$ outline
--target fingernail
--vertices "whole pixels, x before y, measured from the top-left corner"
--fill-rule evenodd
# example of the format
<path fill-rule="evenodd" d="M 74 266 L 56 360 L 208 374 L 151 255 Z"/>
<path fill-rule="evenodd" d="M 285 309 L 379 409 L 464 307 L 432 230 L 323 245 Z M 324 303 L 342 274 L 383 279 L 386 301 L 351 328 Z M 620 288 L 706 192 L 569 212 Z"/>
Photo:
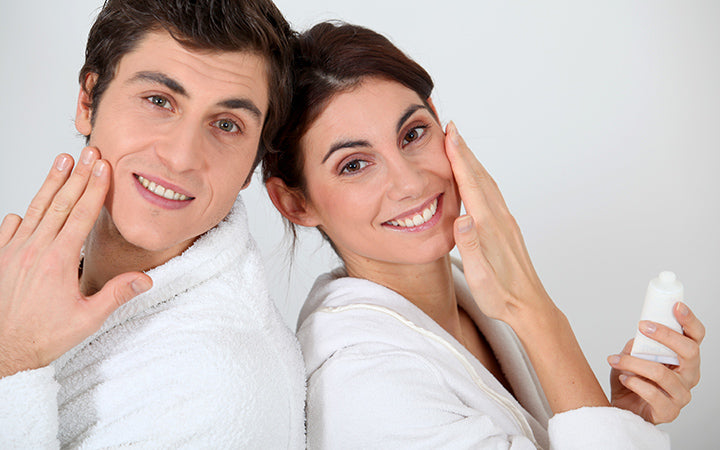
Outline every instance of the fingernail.
<path fill-rule="evenodd" d="M 612 355 L 608 357 L 608 361 L 611 365 L 615 365 L 619 363 L 620 361 L 620 356 L 618 355 Z"/>
<path fill-rule="evenodd" d="M 93 175 L 97 177 L 99 177 L 104 173 L 105 169 L 105 165 L 102 161 L 98 161 L 94 164 L 93 169 Z"/>
<path fill-rule="evenodd" d="M 450 121 L 448 125 L 448 129 L 450 133 L 451 142 L 455 145 L 457 146 L 460 144 L 459 137 L 459 133 L 456 126 L 453 121 Z"/>
<path fill-rule="evenodd" d="M 132 289 L 136 294 L 140 294 L 145 292 L 149 290 L 152 286 L 152 285 L 147 279 L 143 278 L 136 278 L 131 284 Z"/>
<path fill-rule="evenodd" d="M 687 316 L 689 313 L 689 309 L 684 303 L 680 302 L 678 302 L 678 304 L 677 309 L 681 316 Z"/>
<path fill-rule="evenodd" d="M 70 158 L 66 155 L 60 155 L 56 158 L 55 162 L 55 166 L 57 170 L 62 172 L 68 168 L 70 162 Z"/>
<path fill-rule="evenodd" d="M 471 216 L 470 215 L 466 215 L 461 217 L 456 221 L 458 222 L 457 226 L 458 232 L 463 233 L 465 233 L 471 230 L 473 225 L 473 220 Z"/>
<path fill-rule="evenodd" d="M 81 156 L 81 160 L 84 165 L 89 165 L 93 160 L 93 154 L 91 150 L 85 147 L 82 151 Z"/>
<path fill-rule="evenodd" d="M 656 325 L 652 322 L 646 321 L 644 321 L 640 323 L 640 330 L 647 334 L 651 334 L 655 332 L 656 330 Z"/>
<path fill-rule="evenodd" d="M 625 383 L 628 378 L 628 375 L 622 374 L 620 374 L 619 377 L 619 379 L 621 383 Z"/>

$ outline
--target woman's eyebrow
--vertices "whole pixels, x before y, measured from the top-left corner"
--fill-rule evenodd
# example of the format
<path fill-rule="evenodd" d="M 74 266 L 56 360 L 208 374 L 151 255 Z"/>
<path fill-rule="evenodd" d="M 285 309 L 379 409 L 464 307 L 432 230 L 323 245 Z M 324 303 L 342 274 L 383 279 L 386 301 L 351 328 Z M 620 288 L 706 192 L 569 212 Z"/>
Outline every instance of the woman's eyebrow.
<path fill-rule="evenodd" d="M 421 104 L 413 104 L 408 107 L 400 118 L 397 123 L 396 129 L 396 133 L 399 133 L 401 129 L 404 124 L 414 113 L 420 109 L 424 109 L 428 110 L 428 112 L 432 113 L 429 108 L 425 105 Z"/>
<path fill-rule="evenodd" d="M 334 143 L 324 157 L 321 163 L 325 163 L 330 156 L 336 151 L 344 148 L 365 147 L 369 147 L 371 146 L 369 142 L 364 140 L 345 140 Z M 399 133 L 402 127 L 409 118 L 417 111 L 421 109 L 425 109 L 432 114 L 432 112 L 426 105 L 420 104 L 413 104 L 408 106 L 398 121 L 396 127 L 396 133 Z"/>
<path fill-rule="evenodd" d="M 324 157 L 321 163 L 325 163 L 330 156 L 336 151 L 344 148 L 365 147 L 369 147 L 371 146 L 369 142 L 364 140 L 345 140 L 334 143 Z"/>

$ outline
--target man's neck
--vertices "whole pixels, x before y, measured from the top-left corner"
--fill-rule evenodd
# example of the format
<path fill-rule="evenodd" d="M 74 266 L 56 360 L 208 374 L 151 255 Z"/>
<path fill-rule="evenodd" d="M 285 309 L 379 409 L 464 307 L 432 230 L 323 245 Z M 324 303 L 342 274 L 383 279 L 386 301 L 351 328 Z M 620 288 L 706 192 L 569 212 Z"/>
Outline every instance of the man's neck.
<path fill-rule="evenodd" d="M 123 273 L 137 271 L 146 271 L 161 265 L 180 254 L 192 244 L 194 240 L 188 241 L 168 249 L 154 251 L 138 247 L 124 239 L 116 227 L 108 211 L 104 207 L 101 213 L 85 242 L 83 266 L 80 276 L 80 288 L 82 293 L 87 296 L 92 295 L 102 289 L 106 282 Z"/>

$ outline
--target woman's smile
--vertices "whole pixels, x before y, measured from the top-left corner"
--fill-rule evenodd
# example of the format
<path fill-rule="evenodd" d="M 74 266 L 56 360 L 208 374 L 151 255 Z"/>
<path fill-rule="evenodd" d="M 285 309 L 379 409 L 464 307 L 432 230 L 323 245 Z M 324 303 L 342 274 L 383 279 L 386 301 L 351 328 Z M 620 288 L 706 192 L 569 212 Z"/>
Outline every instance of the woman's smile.
<path fill-rule="evenodd" d="M 442 194 L 414 210 L 403 214 L 391 220 L 384 222 L 383 226 L 389 227 L 397 230 L 410 232 L 423 231 L 437 224 L 442 214 Z"/>
<path fill-rule="evenodd" d="M 335 96 L 301 140 L 304 153 L 304 177 L 307 181 L 309 219 L 303 223 L 307 226 L 318 226 L 331 240 L 344 261 L 355 259 L 381 270 L 377 264 L 421 264 L 435 261 L 445 256 L 454 247 L 453 222 L 459 213 L 460 201 L 453 175 L 444 147 L 445 135 L 429 102 L 420 99 L 415 92 L 400 83 L 369 77 L 356 87 Z"/>

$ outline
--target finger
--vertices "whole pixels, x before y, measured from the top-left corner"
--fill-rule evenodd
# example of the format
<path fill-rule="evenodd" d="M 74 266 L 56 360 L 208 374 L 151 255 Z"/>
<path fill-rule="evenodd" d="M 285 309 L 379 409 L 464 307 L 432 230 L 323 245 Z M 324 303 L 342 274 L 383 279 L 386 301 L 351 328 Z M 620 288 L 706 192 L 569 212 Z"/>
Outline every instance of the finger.
<path fill-rule="evenodd" d="M 487 210 L 488 206 L 494 210 L 501 209 L 506 209 L 504 200 L 496 183 L 475 156 L 458 132 L 454 123 L 450 122 L 447 127 L 447 131 L 445 143 L 446 152 L 464 204 L 468 212 L 474 215 L 478 212 Z"/>
<path fill-rule="evenodd" d="M 58 242 L 69 246 L 70 251 L 79 252 L 83 243 L 93 227 L 102 208 L 110 183 L 110 167 L 106 160 L 97 160 L 93 166 L 92 173 L 90 179 L 84 192 L 73 208 L 62 229 L 58 235 Z"/>
<path fill-rule="evenodd" d="M 634 337 L 633 339 L 630 339 L 625 345 L 621 352 L 621 354 L 628 355 L 630 355 L 634 341 Z"/>
<path fill-rule="evenodd" d="M 84 191 L 88 183 L 94 162 L 99 158 L 99 152 L 91 147 L 87 147 L 82 150 L 79 162 L 67 181 L 54 197 L 43 219 L 39 225 L 37 235 L 39 240 L 49 240 L 54 239 L 60 229 L 64 224 L 76 203 Z"/>
<path fill-rule="evenodd" d="M 652 408 L 652 421 L 654 424 L 670 422 L 678 416 L 680 409 L 663 391 L 651 383 L 636 376 L 621 374 L 619 377 L 620 382 L 627 388 L 636 394 L 646 402 Z"/>
<path fill-rule="evenodd" d="M 483 289 L 486 285 L 485 281 L 493 270 L 490 264 L 483 253 L 480 242 L 480 238 L 472 216 L 470 215 L 464 215 L 456 219 L 454 225 L 454 232 L 455 242 L 461 256 L 463 263 L 464 272 L 469 286 L 472 292 L 477 292 Z"/>
<path fill-rule="evenodd" d="M 646 336 L 664 345 L 677 354 L 680 359 L 693 363 L 699 356 L 699 347 L 697 342 L 692 339 L 669 328 L 661 324 L 649 321 L 641 321 L 639 325 L 639 330 Z"/>
<path fill-rule="evenodd" d="M 99 292 L 88 298 L 87 306 L 92 311 L 94 316 L 98 323 L 104 322 L 115 310 L 135 297 L 149 290 L 153 284 L 152 279 L 146 274 L 139 272 L 129 272 L 117 276 L 107 282 Z"/>
<path fill-rule="evenodd" d="M 15 214 L 7 214 L 0 225 L 0 247 L 4 247 L 12 238 L 15 234 L 22 221 L 21 217 Z"/>
<path fill-rule="evenodd" d="M 71 156 L 66 154 L 62 154 L 57 156 L 50 171 L 47 176 L 40 189 L 32 200 L 26 212 L 23 220 L 15 234 L 16 239 L 25 239 L 33 233 L 44 216 L 55 195 L 63 185 L 67 179 L 74 161 Z"/>
<path fill-rule="evenodd" d="M 673 312 L 675 317 L 683 328 L 684 334 L 694 340 L 699 345 L 703 340 L 705 336 L 705 328 L 701 321 L 697 318 L 687 305 L 681 302 L 677 302 L 674 306 Z"/>
<path fill-rule="evenodd" d="M 690 392 L 681 379 L 680 375 L 663 364 L 646 360 L 628 355 L 620 355 L 609 356 L 608 361 L 614 369 L 634 374 L 652 382 L 678 403 L 684 406 L 689 400 Z"/>

